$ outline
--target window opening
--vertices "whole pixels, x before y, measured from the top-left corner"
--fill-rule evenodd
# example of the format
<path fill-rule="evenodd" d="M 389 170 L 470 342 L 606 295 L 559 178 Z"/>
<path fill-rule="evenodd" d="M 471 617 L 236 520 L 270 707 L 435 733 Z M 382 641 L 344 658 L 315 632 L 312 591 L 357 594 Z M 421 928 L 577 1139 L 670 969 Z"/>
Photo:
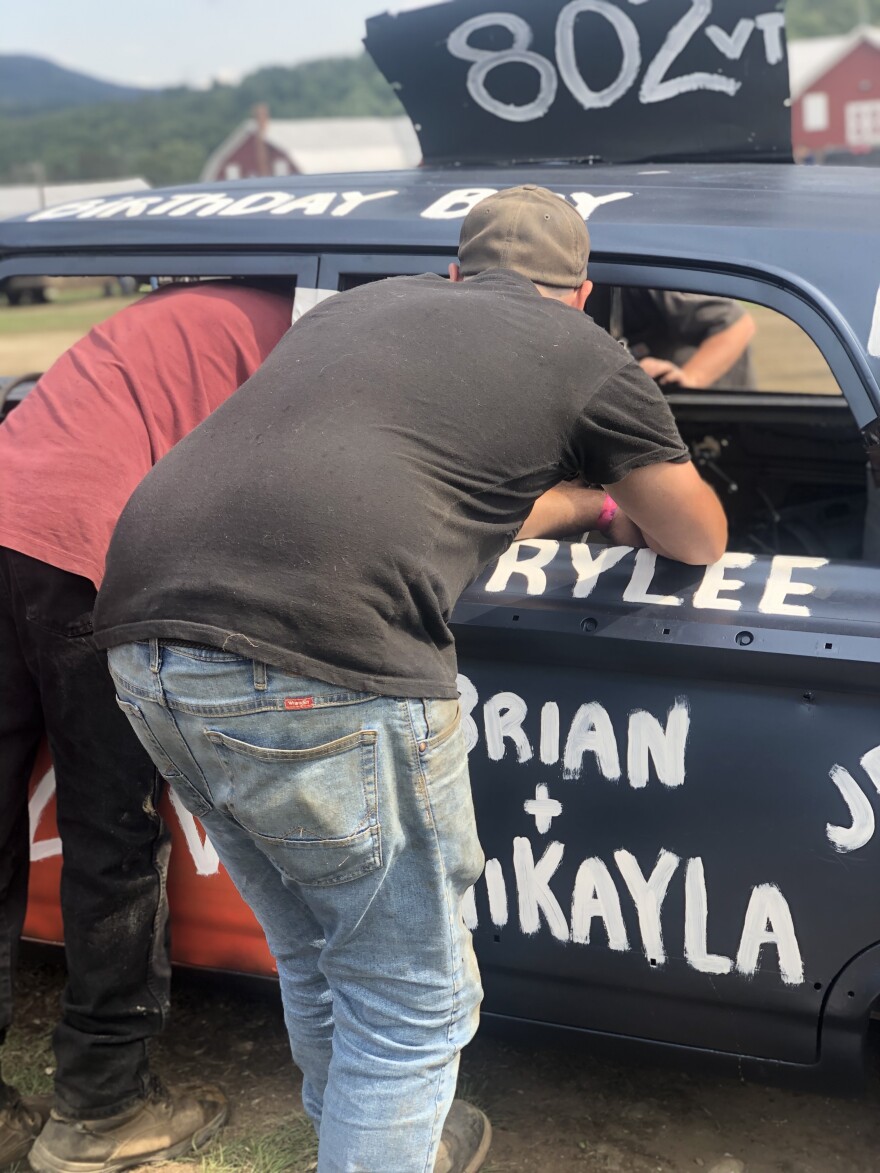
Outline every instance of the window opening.
<path fill-rule="evenodd" d="M 722 297 L 648 288 L 596 286 L 586 311 L 626 347 L 663 389 L 697 466 L 719 494 L 731 525 L 730 549 L 764 555 L 795 554 L 880 563 L 880 486 L 866 467 L 867 460 L 857 425 L 820 350 L 799 326 L 773 309 Z"/>
<path fill-rule="evenodd" d="M 250 285 L 276 292 L 289 292 L 292 300 L 296 285 L 295 277 L 173 277 L 116 276 L 62 277 L 30 275 L 9 277 L 0 282 L 0 421 L 30 392 L 41 374 L 92 328 L 151 292 L 172 283 L 231 282 Z"/>

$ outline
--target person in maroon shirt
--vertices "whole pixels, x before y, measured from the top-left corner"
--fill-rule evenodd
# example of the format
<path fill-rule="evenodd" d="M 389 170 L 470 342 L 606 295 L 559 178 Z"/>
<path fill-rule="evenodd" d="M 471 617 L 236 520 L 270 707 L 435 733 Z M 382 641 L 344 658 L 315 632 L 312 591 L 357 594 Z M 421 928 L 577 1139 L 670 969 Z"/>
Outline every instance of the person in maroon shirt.
<path fill-rule="evenodd" d="M 147 1040 L 161 1031 L 169 1008 L 168 922 L 165 879 L 171 842 L 157 810 L 161 780 L 115 702 L 113 683 L 92 637 L 91 614 L 113 528 L 131 493 L 155 463 L 253 374 L 291 324 L 291 295 L 230 283 L 176 286 L 150 294 L 95 328 L 57 361 L 0 428 L 0 1043 L 11 1021 L 15 959 L 26 907 L 29 850 L 28 782 L 45 728 L 56 772 L 58 827 L 63 847 L 62 901 L 68 976 L 54 1042 L 56 1058 L 52 1168 L 57 1171 L 119 1169 L 187 1150 L 212 1136 L 226 1119 L 226 1102 L 220 1093 L 170 1097 L 148 1071 Z M 0 1080 L 0 1169 L 25 1156 L 44 1124 L 43 1114 Z"/>

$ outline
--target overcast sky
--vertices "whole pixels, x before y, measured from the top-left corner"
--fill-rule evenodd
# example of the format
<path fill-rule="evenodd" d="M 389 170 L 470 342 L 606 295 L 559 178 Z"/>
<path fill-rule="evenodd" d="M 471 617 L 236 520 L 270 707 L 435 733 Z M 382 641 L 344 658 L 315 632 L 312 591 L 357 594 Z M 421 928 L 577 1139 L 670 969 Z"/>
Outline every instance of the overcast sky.
<path fill-rule="evenodd" d="M 231 81 L 266 64 L 291 64 L 318 57 L 359 52 L 366 17 L 388 10 L 394 11 L 422 7 L 437 0 L 78 0 L 31 0 L 27 2 L 0 1 L 4 10 L 0 30 L 0 53 L 22 53 L 50 58 L 58 63 L 109 80 L 138 85 L 205 84 L 215 77 Z"/>

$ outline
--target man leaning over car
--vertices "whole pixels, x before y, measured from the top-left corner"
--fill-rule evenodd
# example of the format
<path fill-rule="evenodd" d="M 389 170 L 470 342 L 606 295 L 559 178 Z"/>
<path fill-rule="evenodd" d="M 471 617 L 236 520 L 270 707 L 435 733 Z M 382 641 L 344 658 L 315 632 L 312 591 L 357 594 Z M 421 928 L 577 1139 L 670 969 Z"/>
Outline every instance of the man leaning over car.
<path fill-rule="evenodd" d="M 474 1173 L 484 1160 L 491 1130 L 476 1108 L 463 1112 L 452 1146 L 439 1144 L 453 1098 L 460 1052 L 475 1033 L 482 991 L 460 902 L 482 869 L 459 716 L 451 612 L 462 590 L 518 536 L 593 527 L 599 521 L 668 556 L 699 565 L 719 559 L 727 543 L 724 511 L 690 462 L 661 390 L 617 344 L 585 316 L 589 235 L 575 208 L 541 188 L 504 190 L 475 207 L 464 223 L 453 282 L 431 275 L 384 280 L 330 299 L 301 319 L 250 383 L 159 463 L 134 494 L 116 530 L 96 611 L 97 641 L 107 648 L 120 702 L 140 738 L 185 805 L 201 819 L 225 866 L 263 926 L 277 962 L 294 1059 L 304 1073 L 304 1103 L 319 1135 L 319 1172 Z M 582 485 L 552 487 L 580 475 L 586 483 L 608 485 L 617 504 Z"/>
<path fill-rule="evenodd" d="M 55 1037 L 55 1104 L 32 1159 L 39 1169 L 62 1173 L 118 1169 L 182 1151 L 208 1139 L 222 1124 L 227 1108 L 220 1094 L 169 1097 L 150 1074 L 146 1041 L 162 1029 L 168 1010 L 170 977 L 165 886 L 170 841 L 156 809 L 160 791 L 155 771 L 116 704 L 104 654 L 94 646 L 91 613 L 113 527 L 129 495 L 154 462 L 251 375 L 290 325 L 291 296 L 227 283 L 169 288 L 150 294 L 95 328 L 62 356 L 0 428 L 0 1043 L 11 1021 L 15 960 L 25 912 L 28 874 L 28 783 L 44 728 L 55 766 L 58 828 L 64 852 L 61 891 L 68 977 Z M 25 1102 L 0 1078 L 0 1168 L 25 1157 L 44 1123 L 43 1106 Z"/>

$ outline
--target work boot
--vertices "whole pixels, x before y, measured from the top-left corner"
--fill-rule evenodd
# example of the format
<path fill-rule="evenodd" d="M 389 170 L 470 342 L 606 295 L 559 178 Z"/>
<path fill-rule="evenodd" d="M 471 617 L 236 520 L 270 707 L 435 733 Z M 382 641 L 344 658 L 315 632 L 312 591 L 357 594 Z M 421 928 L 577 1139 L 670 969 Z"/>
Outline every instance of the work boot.
<path fill-rule="evenodd" d="M 491 1123 L 483 1112 L 464 1100 L 455 1099 L 445 1123 L 433 1173 L 476 1173 L 482 1166 L 488 1154 L 492 1137 Z"/>
<path fill-rule="evenodd" d="M 159 1162 L 180 1156 L 200 1147 L 213 1137 L 226 1120 L 229 1108 L 224 1095 L 215 1089 L 201 1089 L 197 1095 L 171 1097 L 156 1081 L 149 1097 L 125 1112 L 104 1119 L 92 1120 L 71 1120 L 63 1118 L 54 1110 L 29 1155 L 30 1164 L 37 1173 L 115 1173 L 139 1165 Z"/>
<path fill-rule="evenodd" d="M 4 1088 L 5 1100 L 0 1111 L 0 1170 L 5 1169 L 26 1157 L 47 1119 L 51 1102 L 49 1098 L 24 1100 L 9 1088 Z"/>

